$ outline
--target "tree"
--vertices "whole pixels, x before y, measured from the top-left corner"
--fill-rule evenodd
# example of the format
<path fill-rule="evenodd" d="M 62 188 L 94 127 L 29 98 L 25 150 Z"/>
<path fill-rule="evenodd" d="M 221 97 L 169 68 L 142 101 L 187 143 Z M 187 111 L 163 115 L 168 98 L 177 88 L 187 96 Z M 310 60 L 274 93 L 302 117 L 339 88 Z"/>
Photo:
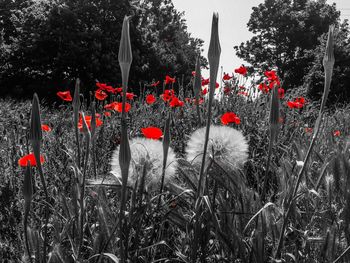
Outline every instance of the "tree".
<path fill-rule="evenodd" d="M 336 31 L 334 48 L 335 58 L 335 62 L 332 81 L 328 101 L 333 104 L 339 102 L 341 103 L 346 102 L 350 102 L 350 30 L 348 22 L 346 19 Z M 324 56 L 327 38 L 327 34 L 324 34 L 321 38 L 321 44 L 312 52 L 314 59 L 311 67 L 306 77 L 307 95 L 313 99 L 320 99 L 322 96 L 324 88 L 324 70 L 322 64 L 323 56 Z"/>
<path fill-rule="evenodd" d="M 118 60 L 118 51 L 122 22 L 125 15 L 132 15 L 130 27 L 131 42 L 133 51 L 133 61 L 130 74 L 130 88 L 137 92 L 140 81 L 162 80 L 165 74 L 179 75 L 184 74 L 190 75 L 195 66 L 195 59 L 204 41 L 191 38 L 181 14 L 174 7 L 171 0 L 144 1 L 126 0 L 111 1 L 107 0 L 50 0 L 46 1 L 28 0 L 19 1 L 15 4 L 9 0 L 4 5 L 5 12 L 0 12 L 6 16 L 0 30 L 0 38 L 8 39 L 7 43 L 0 46 L 2 61 L 0 65 L 0 86 L 9 93 L 21 96 L 26 94 L 30 96 L 34 91 L 43 96 L 56 98 L 55 94 L 59 89 L 66 89 L 74 83 L 74 79 L 78 77 L 82 80 L 83 90 L 87 91 L 95 88 L 95 81 L 107 82 L 113 85 L 121 84 L 121 75 Z"/>
<path fill-rule="evenodd" d="M 319 38 L 322 34 L 327 32 L 329 25 L 333 24 L 337 25 L 339 21 L 340 12 L 336 10 L 335 4 L 331 5 L 327 4 L 325 0 L 265 0 L 265 2 L 254 8 L 248 23 L 248 28 L 254 35 L 250 40 L 246 42 L 234 47 L 238 56 L 251 64 L 255 71 L 260 71 L 273 68 L 277 68 L 278 75 L 282 78 L 283 82 L 284 88 L 288 89 L 297 87 L 303 84 L 303 79 L 314 58 L 312 51 L 318 47 L 320 43 Z"/>

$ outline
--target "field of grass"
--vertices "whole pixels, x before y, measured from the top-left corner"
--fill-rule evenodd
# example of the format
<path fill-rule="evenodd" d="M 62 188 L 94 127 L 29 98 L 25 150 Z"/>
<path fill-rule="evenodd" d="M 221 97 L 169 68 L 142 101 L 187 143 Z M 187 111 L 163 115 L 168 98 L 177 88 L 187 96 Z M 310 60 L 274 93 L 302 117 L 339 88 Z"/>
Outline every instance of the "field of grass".
<path fill-rule="evenodd" d="M 212 100 L 211 94 L 203 95 L 203 103 L 193 103 L 194 98 L 183 94 L 184 87 L 170 79 L 163 87 L 146 87 L 138 97 L 126 101 L 132 106 L 127 113 L 109 103 L 122 100 L 123 91 L 109 93 L 100 83 L 94 104 L 76 94 L 56 108 L 41 102 L 39 119 L 38 102 L 35 96 L 32 103 L 28 101 L 0 100 L 0 205 L 0 258 L 5 262 L 350 262 L 350 257 L 346 254 L 350 245 L 350 164 L 349 160 L 350 132 L 350 107 L 326 107 L 318 119 L 322 104 L 300 99 L 303 95 L 286 92 L 285 96 L 276 96 L 279 85 L 271 72 L 266 74 L 266 84 L 274 83 L 264 92 L 253 86 L 248 92 L 260 93 L 256 99 L 242 92 L 241 83 L 235 80 L 245 78 L 241 71 L 223 84 L 227 89 L 220 100 Z M 39 148 L 37 143 L 41 143 L 40 152 L 44 159 L 41 165 L 23 161 L 23 157 Z M 151 139 L 145 128 L 161 128 L 163 137 Z M 147 104 L 147 94 L 154 94 L 156 102 Z M 198 88 L 198 67 L 194 79 L 194 88 Z M 209 135 L 205 131 L 207 122 L 211 122 Z M 99 114 L 90 120 L 81 116 L 93 116 Z M 43 124 L 48 125 L 51 130 L 45 131 Z"/>

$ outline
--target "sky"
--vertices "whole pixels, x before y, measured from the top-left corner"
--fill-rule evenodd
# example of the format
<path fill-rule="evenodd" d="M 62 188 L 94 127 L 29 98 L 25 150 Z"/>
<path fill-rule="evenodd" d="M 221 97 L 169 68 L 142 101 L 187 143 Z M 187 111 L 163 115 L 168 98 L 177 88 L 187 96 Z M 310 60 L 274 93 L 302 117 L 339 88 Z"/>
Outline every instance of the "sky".
<path fill-rule="evenodd" d="M 173 0 L 174 5 L 177 10 L 186 12 L 184 17 L 187 21 L 188 31 L 192 36 L 204 40 L 204 51 L 202 55 L 207 56 L 210 39 L 211 24 L 213 12 L 219 12 L 219 36 L 221 47 L 220 67 L 222 65 L 224 73 L 225 72 L 231 73 L 242 64 L 248 64 L 236 56 L 233 47 L 250 39 L 253 35 L 248 31 L 247 26 L 252 11 L 252 7 L 257 6 L 265 0 Z M 345 18 L 350 19 L 350 0 L 326 0 L 329 4 L 334 2 L 337 4 L 337 8 L 341 10 L 342 14 L 341 19 Z M 209 72 L 204 69 L 203 74 L 204 78 L 209 76 Z M 219 67 L 219 74 L 221 69 Z"/>

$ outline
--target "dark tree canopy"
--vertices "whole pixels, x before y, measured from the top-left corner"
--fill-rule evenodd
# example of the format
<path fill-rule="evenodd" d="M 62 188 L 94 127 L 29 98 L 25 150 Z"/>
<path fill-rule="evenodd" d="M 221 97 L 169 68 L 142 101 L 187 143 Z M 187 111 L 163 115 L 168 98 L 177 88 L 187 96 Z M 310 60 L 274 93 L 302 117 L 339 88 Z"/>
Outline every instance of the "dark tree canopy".
<path fill-rule="evenodd" d="M 345 20 L 336 31 L 334 47 L 335 58 L 335 62 L 332 81 L 329 96 L 329 101 L 333 103 L 333 104 L 346 102 L 350 102 L 350 30 L 348 22 Z M 321 38 L 321 44 L 313 51 L 314 59 L 309 72 L 305 79 L 307 84 L 307 92 L 308 96 L 314 99 L 320 99 L 322 96 L 324 88 L 324 70 L 322 65 L 323 57 L 324 56 L 327 38 L 327 34 L 324 34 Z"/>
<path fill-rule="evenodd" d="M 49 97 L 60 89 L 66 89 L 71 86 L 77 77 L 81 78 L 85 90 L 93 89 L 95 80 L 106 82 L 116 85 L 121 82 L 120 71 L 118 60 L 118 52 L 122 21 L 125 15 L 132 15 L 130 29 L 131 41 L 133 52 L 133 61 L 130 74 L 130 89 L 138 89 L 140 81 L 162 80 L 166 74 L 179 77 L 183 74 L 189 75 L 195 66 L 195 58 L 204 42 L 191 37 L 187 30 L 183 14 L 178 12 L 174 7 L 171 0 L 145 1 L 125 0 L 112 1 L 108 0 L 49 0 L 45 1 L 23 0 L 15 1 L 5 0 L 0 2 L 0 86 L 2 90 L 2 95 L 7 94 L 18 96 L 31 96 L 34 91 Z"/>
<path fill-rule="evenodd" d="M 254 8 L 248 23 L 248 28 L 254 35 L 250 40 L 235 47 L 237 55 L 252 65 L 255 71 L 261 72 L 268 69 L 277 68 L 278 74 L 283 80 L 284 88 L 289 89 L 297 87 L 302 85 L 306 74 L 314 59 L 314 54 L 312 51 L 320 45 L 319 37 L 328 31 L 329 25 L 333 24 L 337 25 L 339 21 L 340 12 L 336 10 L 335 4 L 331 5 L 327 4 L 325 0 L 265 0 L 265 2 Z"/>

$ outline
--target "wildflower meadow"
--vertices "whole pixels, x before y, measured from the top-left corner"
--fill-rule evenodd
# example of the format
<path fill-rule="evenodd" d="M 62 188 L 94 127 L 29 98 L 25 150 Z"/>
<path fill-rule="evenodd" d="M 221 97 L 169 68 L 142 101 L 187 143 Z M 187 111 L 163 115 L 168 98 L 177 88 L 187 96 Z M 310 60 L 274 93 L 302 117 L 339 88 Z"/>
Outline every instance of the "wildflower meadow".
<path fill-rule="evenodd" d="M 96 80 L 92 92 L 88 91 L 79 78 L 74 79 L 74 88 L 59 89 L 54 96 L 58 103 L 54 105 L 34 93 L 31 100 L 0 99 L 0 222 L 0 262 L 52 263 L 79 262 L 131 262 L 238 262 L 350 262 L 350 140 L 350 107 L 327 104 L 334 77 L 334 64 L 339 58 L 334 51 L 336 28 L 331 24 L 324 44 L 321 65 L 324 69 L 322 77 L 323 91 L 321 100 L 311 100 L 304 94 L 285 89 L 283 80 L 274 68 L 261 71 L 261 83 L 249 82 L 249 67 L 237 65 L 231 74 L 219 71 L 221 52 L 219 29 L 219 13 L 212 15 L 211 37 L 207 57 L 209 65 L 209 76 L 202 76 L 201 54 L 197 57 L 193 71 L 188 73 L 190 82 L 184 83 L 179 76 L 168 75 L 163 79 L 149 80 L 137 90 L 129 88 L 134 57 L 130 31 L 131 17 L 125 16 L 123 21 L 117 58 L 121 73 L 120 85 Z"/>

